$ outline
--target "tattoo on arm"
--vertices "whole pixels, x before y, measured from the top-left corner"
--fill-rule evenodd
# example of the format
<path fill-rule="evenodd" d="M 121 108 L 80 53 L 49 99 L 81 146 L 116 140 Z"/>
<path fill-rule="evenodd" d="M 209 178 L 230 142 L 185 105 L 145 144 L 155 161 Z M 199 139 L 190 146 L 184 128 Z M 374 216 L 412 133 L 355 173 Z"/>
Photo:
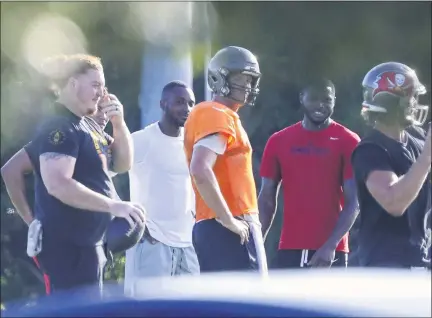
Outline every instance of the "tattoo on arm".
<path fill-rule="evenodd" d="M 67 157 L 67 155 L 59 153 L 52 152 L 48 152 L 43 154 L 40 156 L 46 159 L 51 159 L 56 160 L 62 158 Z"/>

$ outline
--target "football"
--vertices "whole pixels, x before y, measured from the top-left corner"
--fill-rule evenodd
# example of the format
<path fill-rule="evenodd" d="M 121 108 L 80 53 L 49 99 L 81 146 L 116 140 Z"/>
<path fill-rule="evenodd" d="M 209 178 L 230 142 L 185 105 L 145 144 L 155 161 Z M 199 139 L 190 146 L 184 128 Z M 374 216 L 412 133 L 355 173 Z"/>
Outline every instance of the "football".
<path fill-rule="evenodd" d="M 107 247 L 113 254 L 120 253 L 132 247 L 138 243 L 141 239 L 144 233 L 145 225 L 139 225 L 137 222 L 132 229 L 125 218 L 114 217 L 107 229 L 106 235 L 106 239 Z"/>

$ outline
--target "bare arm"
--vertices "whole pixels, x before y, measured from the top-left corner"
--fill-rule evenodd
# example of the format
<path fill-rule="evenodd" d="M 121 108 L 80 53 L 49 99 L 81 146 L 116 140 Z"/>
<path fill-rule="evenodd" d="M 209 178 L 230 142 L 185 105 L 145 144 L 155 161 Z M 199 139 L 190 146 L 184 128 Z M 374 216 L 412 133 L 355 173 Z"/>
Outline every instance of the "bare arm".
<path fill-rule="evenodd" d="M 281 167 L 279 163 L 278 150 L 280 147 L 278 140 L 277 134 L 273 134 L 269 139 L 266 144 L 263 154 L 260 169 L 260 173 L 262 180 L 260 192 L 258 198 L 258 203 L 260 215 L 260 220 L 262 227 L 263 238 L 265 239 L 276 214 L 277 206 L 277 199 L 282 178 L 282 174 Z"/>
<path fill-rule="evenodd" d="M 374 171 L 369 174 L 366 183 L 368 190 L 375 199 L 387 212 L 393 216 L 398 217 L 402 216 L 409 206 L 417 196 L 426 179 L 430 169 L 430 160 L 421 155 L 415 163 L 411 167 L 407 173 L 399 178 L 397 176 L 394 172 L 388 171 Z"/>
<path fill-rule="evenodd" d="M 130 170 L 133 160 L 133 143 L 131 134 L 124 120 L 124 110 L 123 106 L 116 96 L 112 94 L 109 94 L 104 97 L 104 101 L 102 107 L 112 124 L 113 128 L 113 135 L 114 141 L 111 147 L 113 159 L 112 171 L 118 173 L 124 173 Z"/>
<path fill-rule="evenodd" d="M 357 196 L 356 184 L 354 179 L 349 179 L 344 181 L 343 187 L 344 201 L 344 206 L 340 214 L 339 218 L 333 231 L 326 244 L 335 249 L 344 235 L 350 230 L 354 223 L 359 213 L 359 208 Z"/>
<path fill-rule="evenodd" d="M 1 168 L 1 174 L 5 183 L 7 191 L 12 203 L 20 216 L 28 225 L 33 221 L 33 215 L 32 213 L 26 197 L 25 184 L 25 174 L 31 173 L 34 170 L 27 152 L 22 148 Z"/>
<path fill-rule="evenodd" d="M 371 194 L 380 205 L 390 214 L 396 217 L 402 216 L 417 196 L 425 181 L 430 171 L 431 165 L 431 126 L 429 122 L 429 129 L 427 134 L 422 152 L 414 163 L 405 175 L 399 177 L 394 173 L 390 171 L 372 171 L 367 177 L 366 182 L 366 186 Z"/>
<path fill-rule="evenodd" d="M 113 157 L 113 163 L 112 170 L 117 173 L 124 173 L 130 170 L 132 165 L 133 157 L 133 144 L 130 132 L 125 122 L 118 123 L 120 124 L 113 125 L 113 133 L 114 141 L 111 146 Z"/>
<path fill-rule="evenodd" d="M 217 158 L 217 154 L 206 147 L 199 146 L 194 148 L 190 166 L 190 172 L 195 181 L 196 186 L 200 194 L 210 209 L 212 209 L 220 220 L 224 223 L 228 223 L 233 217 L 222 194 L 215 175 L 213 171 L 213 167 Z"/>
<path fill-rule="evenodd" d="M 66 204 L 79 209 L 95 211 L 96 212 L 111 212 L 111 208 L 115 201 L 109 198 L 95 192 L 72 178 L 74 170 L 76 159 L 70 156 L 62 154 L 50 152 L 40 154 L 40 170 L 42 179 L 49 194 Z"/>
<path fill-rule="evenodd" d="M 262 232 L 265 240 L 275 216 L 277 208 L 277 199 L 280 187 L 280 181 L 273 180 L 268 178 L 262 178 L 261 189 L 258 198 L 258 205 L 260 213 L 259 214 L 260 220 L 262 227 Z"/>

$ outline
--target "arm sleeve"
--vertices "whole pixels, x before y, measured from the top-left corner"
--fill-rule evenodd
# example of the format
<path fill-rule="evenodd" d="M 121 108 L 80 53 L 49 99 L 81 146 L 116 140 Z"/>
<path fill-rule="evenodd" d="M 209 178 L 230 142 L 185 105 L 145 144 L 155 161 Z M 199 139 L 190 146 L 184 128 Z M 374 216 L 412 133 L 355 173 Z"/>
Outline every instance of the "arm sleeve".
<path fill-rule="evenodd" d="M 367 143 L 358 146 L 354 151 L 352 155 L 351 161 L 355 177 L 358 181 L 365 182 L 371 172 L 376 171 L 394 171 L 391 165 L 389 156 L 385 149 L 375 144 L 371 143 Z"/>
<path fill-rule="evenodd" d="M 260 169 L 260 173 L 261 177 L 271 179 L 276 181 L 280 181 L 282 177 L 281 174 L 281 170 L 280 165 L 277 154 L 277 139 L 275 135 L 272 135 L 269 139 L 265 147 L 261 163 Z"/>
<path fill-rule="evenodd" d="M 236 138 L 236 133 L 234 119 L 233 117 L 221 109 L 213 108 L 207 108 L 209 109 L 204 109 L 197 115 L 194 134 L 194 145 L 203 138 L 210 135 L 217 134 L 226 139 L 227 149 L 233 144 Z"/>
<path fill-rule="evenodd" d="M 203 146 L 211 150 L 215 153 L 219 155 L 223 155 L 225 151 L 227 146 L 227 139 L 225 136 L 218 134 L 212 134 L 214 135 L 207 136 L 199 140 L 194 146 L 194 148 L 198 146 Z"/>
<path fill-rule="evenodd" d="M 347 138 L 343 139 L 345 140 L 343 148 L 343 181 L 348 180 L 353 178 L 353 171 L 351 161 L 351 157 L 354 150 L 358 144 L 360 140 L 359 136 L 357 134 L 351 133 L 350 133 Z"/>
<path fill-rule="evenodd" d="M 79 139 L 78 132 L 71 123 L 63 119 L 56 119 L 47 123 L 41 128 L 33 142 L 36 149 L 35 153 L 38 156 L 50 152 L 62 154 L 77 158 L 79 150 Z"/>

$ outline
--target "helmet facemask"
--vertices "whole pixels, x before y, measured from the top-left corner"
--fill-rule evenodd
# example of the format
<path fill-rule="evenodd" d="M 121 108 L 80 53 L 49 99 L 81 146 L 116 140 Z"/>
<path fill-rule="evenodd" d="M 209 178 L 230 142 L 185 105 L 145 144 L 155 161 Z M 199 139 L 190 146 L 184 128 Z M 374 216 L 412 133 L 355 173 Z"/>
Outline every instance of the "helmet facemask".
<path fill-rule="evenodd" d="M 412 97 L 409 99 L 401 99 L 399 107 L 396 107 L 394 111 L 389 113 L 386 107 L 371 104 L 364 102 L 362 110 L 362 116 L 366 119 L 374 117 L 388 124 L 392 122 L 397 121 L 401 125 L 405 127 L 412 126 L 410 125 L 422 126 L 427 119 L 428 114 L 429 110 L 429 106 L 425 105 L 420 105 L 417 98 Z M 371 113 L 375 113 L 377 116 L 371 116 Z"/>
<path fill-rule="evenodd" d="M 409 105 L 405 110 L 405 115 L 406 119 L 412 123 L 414 125 L 422 126 L 426 121 L 428 116 L 429 110 L 429 106 L 420 104 L 419 101 L 419 95 L 422 95 L 426 93 L 426 89 L 422 86 L 422 90 L 417 91 L 411 98 L 408 103 L 409 103 Z"/>

